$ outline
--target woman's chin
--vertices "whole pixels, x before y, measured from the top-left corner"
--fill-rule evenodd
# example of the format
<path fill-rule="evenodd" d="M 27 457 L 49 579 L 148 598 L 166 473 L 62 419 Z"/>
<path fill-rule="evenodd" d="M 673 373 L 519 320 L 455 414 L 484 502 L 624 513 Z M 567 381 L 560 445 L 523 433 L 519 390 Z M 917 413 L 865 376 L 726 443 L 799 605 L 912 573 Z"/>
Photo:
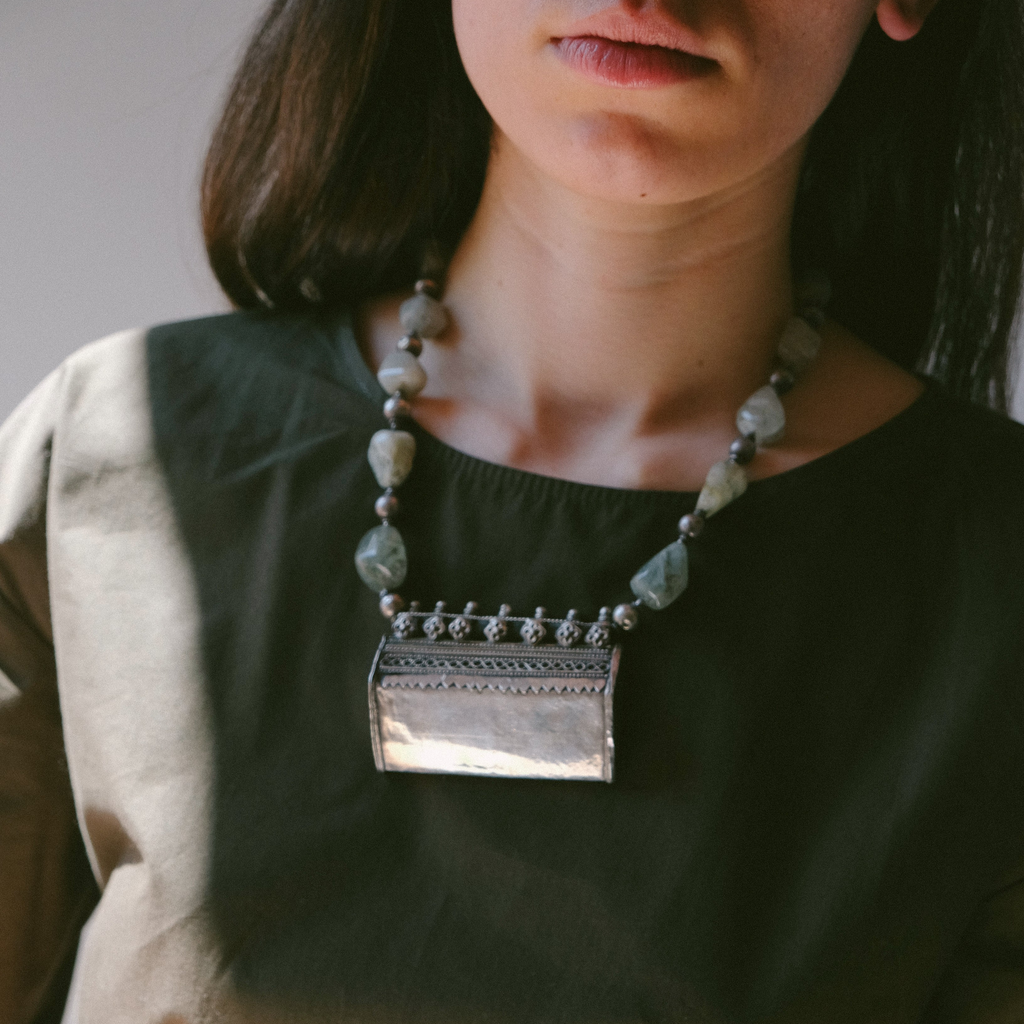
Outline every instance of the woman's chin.
<path fill-rule="evenodd" d="M 578 121 L 569 131 L 553 133 L 555 140 L 551 146 L 534 148 L 527 156 L 543 174 L 581 197 L 607 202 L 651 206 L 672 205 L 697 200 L 717 192 L 726 173 L 717 173 L 713 148 L 674 139 L 652 130 L 650 124 L 618 116 Z"/>

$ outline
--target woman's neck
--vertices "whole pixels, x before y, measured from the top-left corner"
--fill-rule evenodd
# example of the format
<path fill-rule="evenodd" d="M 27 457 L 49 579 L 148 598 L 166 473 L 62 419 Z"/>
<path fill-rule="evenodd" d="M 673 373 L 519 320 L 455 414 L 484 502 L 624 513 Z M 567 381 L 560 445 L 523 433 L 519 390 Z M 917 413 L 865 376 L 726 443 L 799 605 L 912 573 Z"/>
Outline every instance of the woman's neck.
<path fill-rule="evenodd" d="M 773 349 L 790 309 L 789 227 L 800 154 L 791 154 L 757 180 L 738 184 L 730 193 L 673 207 L 628 206 L 585 200 L 537 172 L 509 143 L 499 140 L 478 212 L 450 267 L 445 300 L 456 322 L 448 348 L 473 373 L 474 383 L 523 425 L 549 420 L 549 413 L 579 406 L 616 414 L 628 409 L 638 426 L 705 415 L 710 404 L 735 405 L 766 379 Z"/>
<path fill-rule="evenodd" d="M 490 461 L 573 480 L 626 487 L 697 489 L 711 463 L 722 458 L 735 434 L 735 411 L 769 376 L 775 347 L 791 307 L 789 232 L 801 153 L 789 152 L 756 179 L 739 183 L 720 195 L 670 207 L 625 206 L 587 200 L 539 173 L 505 139 L 498 139 L 479 209 L 449 268 L 444 301 L 452 313 L 453 327 L 422 355 L 431 382 L 415 403 L 414 416 L 426 429 L 454 447 Z M 885 378 L 880 362 L 851 339 L 829 329 L 822 363 L 834 368 L 812 371 L 824 386 L 796 389 L 787 402 L 804 422 L 789 432 L 789 442 L 756 460 L 753 475 L 768 475 L 812 458 L 879 424 L 913 398 L 904 378 L 895 393 L 862 416 L 859 407 L 834 405 L 844 386 Z M 396 344 L 398 296 L 364 309 L 359 331 L 372 362 L 378 362 Z M 830 428 L 820 428 L 831 404 Z"/>

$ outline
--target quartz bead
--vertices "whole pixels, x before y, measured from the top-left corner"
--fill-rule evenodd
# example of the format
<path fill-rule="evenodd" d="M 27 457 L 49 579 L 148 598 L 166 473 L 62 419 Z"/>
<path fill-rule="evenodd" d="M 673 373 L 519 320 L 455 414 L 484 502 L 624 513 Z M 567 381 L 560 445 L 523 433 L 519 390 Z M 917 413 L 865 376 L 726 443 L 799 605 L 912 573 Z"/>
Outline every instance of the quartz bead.
<path fill-rule="evenodd" d="M 363 582 L 377 593 L 383 590 L 391 591 L 401 586 L 405 579 L 408 567 L 406 550 L 401 536 L 397 529 L 387 524 L 374 528 L 364 535 L 357 548 L 355 558 L 356 569 Z"/>
<path fill-rule="evenodd" d="M 781 438 L 785 429 L 785 412 L 778 396 L 769 384 L 754 393 L 741 408 L 737 414 L 736 423 L 740 434 L 747 436 L 753 435 L 758 446 L 770 445 Z"/>
<path fill-rule="evenodd" d="M 668 606 L 682 594 L 688 583 L 688 553 L 685 545 L 680 540 L 660 551 L 638 571 L 631 581 L 631 588 L 635 596 L 651 609 L 660 610 Z"/>
<path fill-rule="evenodd" d="M 405 431 L 384 429 L 376 432 L 371 439 L 368 451 L 368 460 L 379 485 L 386 488 L 396 487 L 405 481 L 412 469 L 416 450 L 416 442 L 413 435 Z"/>
<path fill-rule="evenodd" d="M 404 397 L 411 398 L 420 393 L 427 383 L 427 375 L 417 358 L 409 352 L 397 350 L 385 357 L 378 370 L 377 377 L 383 389 L 390 395 L 400 394 Z"/>
<path fill-rule="evenodd" d="M 793 317 L 788 322 L 780 339 L 777 351 L 779 359 L 796 375 L 802 374 L 817 357 L 822 343 L 820 334 L 802 317 Z"/>
<path fill-rule="evenodd" d="M 399 316 L 403 330 L 408 334 L 424 338 L 435 338 L 443 334 L 448 325 L 448 316 L 443 304 L 426 293 L 421 293 L 413 296 L 401 304 Z"/>
<path fill-rule="evenodd" d="M 696 510 L 709 516 L 719 511 L 744 493 L 747 487 L 747 476 L 742 466 L 730 460 L 713 464 L 707 475 L 704 487 L 698 499 Z"/>

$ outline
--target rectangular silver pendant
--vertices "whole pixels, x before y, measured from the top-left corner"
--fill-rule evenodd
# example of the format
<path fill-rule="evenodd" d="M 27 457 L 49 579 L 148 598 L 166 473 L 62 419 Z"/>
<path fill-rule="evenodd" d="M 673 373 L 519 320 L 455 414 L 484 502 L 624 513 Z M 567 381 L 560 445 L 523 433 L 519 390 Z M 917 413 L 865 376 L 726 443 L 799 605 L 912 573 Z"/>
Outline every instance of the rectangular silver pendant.
<path fill-rule="evenodd" d="M 621 651 L 619 646 L 597 648 L 540 646 L 503 642 L 405 640 L 386 635 L 379 646 L 369 678 L 369 705 L 373 749 L 377 770 L 487 776 L 491 777 L 612 782 L 613 773 L 613 692 Z"/>

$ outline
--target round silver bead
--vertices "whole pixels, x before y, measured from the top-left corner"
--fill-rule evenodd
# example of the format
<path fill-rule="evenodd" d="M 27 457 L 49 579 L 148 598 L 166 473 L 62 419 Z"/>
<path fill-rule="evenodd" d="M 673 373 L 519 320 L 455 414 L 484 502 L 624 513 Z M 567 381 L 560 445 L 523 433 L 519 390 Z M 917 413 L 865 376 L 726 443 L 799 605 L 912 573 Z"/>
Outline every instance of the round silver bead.
<path fill-rule="evenodd" d="M 693 539 L 701 535 L 706 524 L 706 517 L 698 513 L 691 513 L 683 516 L 678 523 L 678 528 L 681 536 L 689 539 Z"/>
<path fill-rule="evenodd" d="M 768 382 L 778 396 L 786 395 L 792 389 L 796 382 L 796 377 L 789 369 L 781 369 L 773 372 Z"/>
<path fill-rule="evenodd" d="M 400 339 L 397 346 L 399 350 L 408 352 L 417 357 L 421 355 L 423 347 L 421 339 L 413 335 L 406 335 Z"/>
<path fill-rule="evenodd" d="M 439 284 L 435 280 L 428 278 L 422 278 L 417 280 L 414 286 L 414 290 L 416 294 L 425 294 L 436 299 L 440 297 L 441 289 Z"/>
<path fill-rule="evenodd" d="M 757 447 L 756 438 L 753 435 L 736 438 L 730 446 L 730 460 L 741 466 L 747 465 L 753 460 L 757 453 Z"/>
<path fill-rule="evenodd" d="M 410 403 L 399 395 L 392 395 L 385 403 L 383 409 L 385 417 L 389 420 L 393 420 L 404 417 L 410 417 L 412 410 Z"/>
<path fill-rule="evenodd" d="M 405 603 L 401 596 L 395 593 L 386 593 L 381 597 L 379 606 L 382 614 L 388 619 L 392 619 L 405 609 Z"/>
<path fill-rule="evenodd" d="M 633 629 L 639 624 L 639 615 L 637 609 L 631 604 L 622 603 L 616 606 L 613 613 L 613 621 L 622 629 L 628 631 Z"/>
<path fill-rule="evenodd" d="M 399 502 L 396 496 L 391 493 L 385 493 L 378 498 L 375 503 L 375 513 L 383 520 L 389 519 L 398 513 Z"/>

